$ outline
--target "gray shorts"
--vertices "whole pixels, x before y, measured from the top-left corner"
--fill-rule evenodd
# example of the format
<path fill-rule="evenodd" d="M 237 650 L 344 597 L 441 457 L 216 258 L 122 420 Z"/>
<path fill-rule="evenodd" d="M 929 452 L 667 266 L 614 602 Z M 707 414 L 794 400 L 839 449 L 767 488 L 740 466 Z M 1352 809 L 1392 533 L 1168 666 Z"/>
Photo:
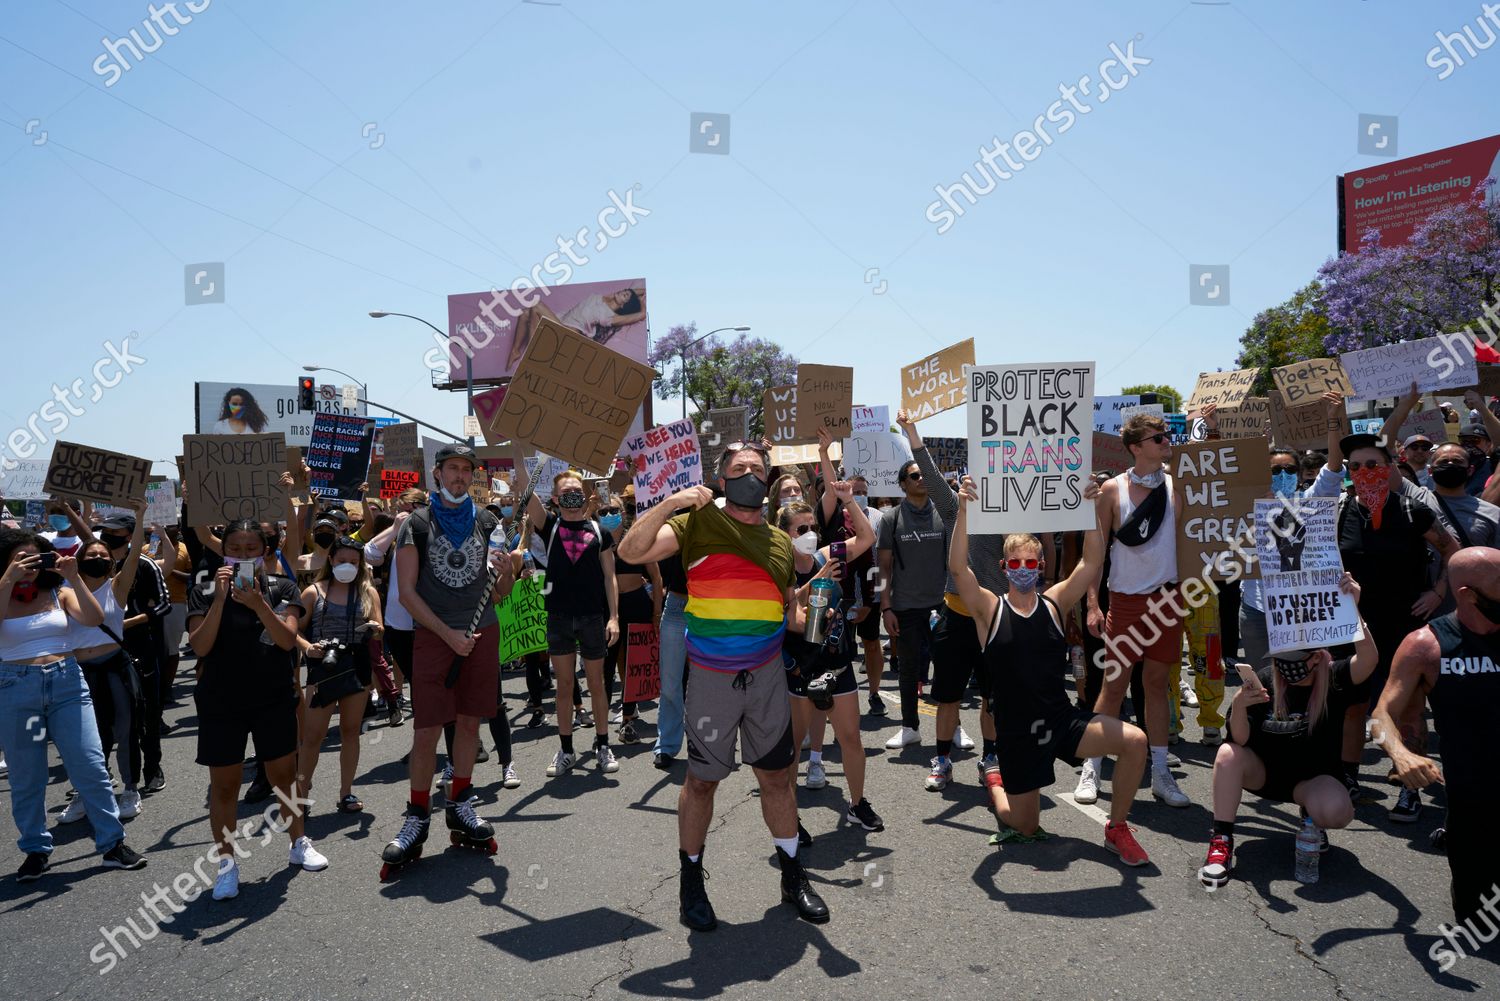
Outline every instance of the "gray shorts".
<path fill-rule="evenodd" d="M 754 768 L 773 771 L 789 767 L 795 758 L 786 674 L 780 657 L 755 670 L 733 673 L 716 671 L 692 665 L 685 700 L 688 771 L 694 778 L 708 782 L 720 782 L 735 769 L 736 739 L 738 735 L 744 761 Z"/>

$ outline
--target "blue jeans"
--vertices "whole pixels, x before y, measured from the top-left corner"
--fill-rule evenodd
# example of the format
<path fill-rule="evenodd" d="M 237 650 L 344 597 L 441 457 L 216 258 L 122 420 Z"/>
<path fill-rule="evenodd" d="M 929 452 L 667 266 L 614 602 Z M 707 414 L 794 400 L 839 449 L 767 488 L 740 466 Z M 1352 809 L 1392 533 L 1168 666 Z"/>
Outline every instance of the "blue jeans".
<path fill-rule="evenodd" d="M 654 752 L 674 756 L 681 750 L 684 734 L 684 700 L 686 655 L 685 632 L 685 599 L 669 591 L 665 595 L 659 633 L 659 666 L 661 691 L 658 703 L 658 734 Z"/>
<path fill-rule="evenodd" d="M 103 852 L 123 841 L 124 835 L 105 762 L 92 702 L 80 666 L 72 658 L 42 667 L 0 662 L 0 744 L 5 748 L 9 765 L 12 813 L 19 835 L 18 846 L 23 853 L 51 853 L 52 837 L 46 826 L 45 793 L 48 775 L 47 740 L 56 745 L 67 774 L 83 803 L 94 831 L 96 848 Z"/>

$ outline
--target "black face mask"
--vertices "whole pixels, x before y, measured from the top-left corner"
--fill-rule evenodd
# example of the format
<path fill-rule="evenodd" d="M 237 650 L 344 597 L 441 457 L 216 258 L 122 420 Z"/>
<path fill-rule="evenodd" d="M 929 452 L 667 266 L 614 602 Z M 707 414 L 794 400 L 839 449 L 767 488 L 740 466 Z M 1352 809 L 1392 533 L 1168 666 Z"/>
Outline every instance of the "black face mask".
<path fill-rule="evenodd" d="M 1500 625 L 1500 599 L 1489 597 L 1471 588 L 1474 594 L 1476 607 L 1479 612 L 1493 624 Z"/>
<path fill-rule="evenodd" d="M 1434 482 L 1443 487 L 1448 488 L 1460 487 L 1466 484 L 1470 474 L 1468 468 L 1459 464 L 1445 463 L 1430 468 L 1430 473 Z"/>
<path fill-rule="evenodd" d="M 739 507 L 750 509 L 758 509 L 766 498 L 768 483 L 752 473 L 748 472 L 732 479 L 725 479 L 724 494 L 727 501 Z"/>
<path fill-rule="evenodd" d="M 336 539 L 336 535 L 329 533 L 319 533 L 314 535 L 314 541 L 317 546 L 321 548 L 326 549 L 334 543 Z"/>
<path fill-rule="evenodd" d="M 558 498 L 558 503 L 561 508 L 572 510 L 576 510 L 585 507 L 586 501 L 584 493 L 581 491 L 564 491 Z"/>
<path fill-rule="evenodd" d="M 1310 658 L 1296 661 L 1287 661 L 1278 659 L 1274 661 L 1276 669 L 1284 681 L 1288 684 L 1296 684 L 1308 677 L 1312 670 Z"/>
<path fill-rule="evenodd" d="M 1470 462 L 1470 466 L 1476 468 L 1482 468 L 1489 457 L 1484 451 L 1474 446 L 1466 446 L 1465 449 L 1468 454 Z"/>
<path fill-rule="evenodd" d="M 95 557 L 79 561 L 79 567 L 83 574 L 92 578 L 106 577 L 115 562 L 106 557 Z"/>

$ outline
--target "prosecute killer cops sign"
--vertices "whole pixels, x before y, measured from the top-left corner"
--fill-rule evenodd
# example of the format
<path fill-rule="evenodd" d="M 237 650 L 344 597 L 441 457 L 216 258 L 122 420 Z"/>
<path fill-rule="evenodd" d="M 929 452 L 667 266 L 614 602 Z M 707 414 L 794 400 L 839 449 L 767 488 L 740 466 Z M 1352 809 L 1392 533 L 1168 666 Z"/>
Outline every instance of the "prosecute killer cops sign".
<path fill-rule="evenodd" d="M 640 434 L 628 437 L 624 443 L 634 471 L 636 511 L 641 514 L 675 492 L 703 483 L 703 469 L 698 437 L 691 419 L 682 419 L 669 424 L 651 428 Z"/>
<path fill-rule="evenodd" d="M 1082 498 L 1092 464 L 1094 362 L 1066 362 L 972 367 L 968 381 L 969 474 L 974 477 L 980 495 L 969 509 L 971 533 L 1041 532 L 1085 530 L 1095 525 L 1094 506 Z"/>

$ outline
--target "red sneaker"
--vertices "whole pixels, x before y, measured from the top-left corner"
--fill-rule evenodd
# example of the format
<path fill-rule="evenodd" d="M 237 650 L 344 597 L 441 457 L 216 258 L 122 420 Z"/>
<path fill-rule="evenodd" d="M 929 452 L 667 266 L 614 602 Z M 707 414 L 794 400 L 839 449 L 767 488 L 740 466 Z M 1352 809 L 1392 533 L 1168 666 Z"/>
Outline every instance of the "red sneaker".
<path fill-rule="evenodd" d="M 1221 887 L 1228 882 L 1232 856 L 1232 843 L 1228 837 L 1222 834 L 1214 834 L 1211 838 L 1205 863 L 1199 871 L 1199 878 L 1204 887 L 1212 891 Z"/>
<path fill-rule="evenodd" d="M 1149 858 L 1133 836 L 1133 829 L 1126 823 L 1116 824 L 1106 823 L 1105 834 L 1105 847 L 1118 855 L 1123 863 L 1130 866 L 1141 866 L 1149 863 Z"/>

